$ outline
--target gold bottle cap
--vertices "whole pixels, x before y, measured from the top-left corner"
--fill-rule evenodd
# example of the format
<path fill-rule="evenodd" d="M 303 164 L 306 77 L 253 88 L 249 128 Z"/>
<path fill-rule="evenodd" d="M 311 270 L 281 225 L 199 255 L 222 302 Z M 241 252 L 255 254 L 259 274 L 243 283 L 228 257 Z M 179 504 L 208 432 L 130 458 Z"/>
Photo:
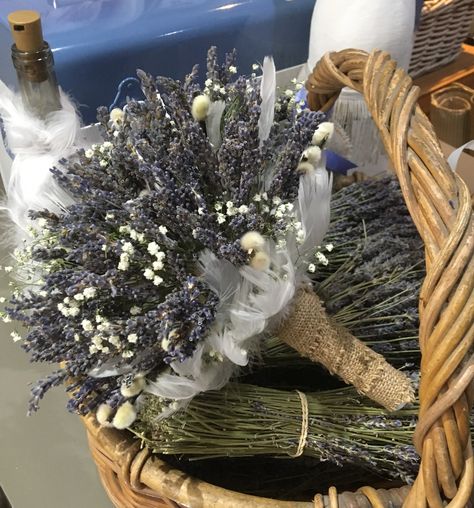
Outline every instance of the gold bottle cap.
<path fill-rule="evenodd" d="M 19 10 L 13 12 L 8 15 L 8 19 L 12 33 L 14 41 L 18 50 L 32 52 L 42 50 L 44 41 L 43 39 L 40 14 L 38 12 L 31 10 Z"/>

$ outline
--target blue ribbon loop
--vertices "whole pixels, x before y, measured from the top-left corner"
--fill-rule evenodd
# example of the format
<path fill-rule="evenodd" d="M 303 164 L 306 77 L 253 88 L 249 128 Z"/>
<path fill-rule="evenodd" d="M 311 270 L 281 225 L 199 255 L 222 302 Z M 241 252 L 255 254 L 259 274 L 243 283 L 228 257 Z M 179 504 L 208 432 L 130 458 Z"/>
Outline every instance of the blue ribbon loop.
<path fill-rule="evenodd" d="M 142 90 L 140 81 L 135 77 L 127 77 L 120 82 L 117 88 L 117 92 L 115 97 L 113 101 L 109 107 L 109 111 L 118 107 L 122 107 L 126 104 L 128 96 L 139 100 L 138 97 L 145 98 Z"/>

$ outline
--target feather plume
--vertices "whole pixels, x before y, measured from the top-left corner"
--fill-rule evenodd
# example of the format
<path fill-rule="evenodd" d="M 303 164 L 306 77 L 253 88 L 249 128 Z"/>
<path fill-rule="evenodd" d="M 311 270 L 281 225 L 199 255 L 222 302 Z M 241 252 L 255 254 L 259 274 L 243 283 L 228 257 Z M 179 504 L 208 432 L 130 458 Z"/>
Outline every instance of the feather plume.
<path fill-rule="evenodd" d="M 260 146 L 269 137 L 274 118 L 275 103 L 276 97 L 276 71 L 273 58 L 266 56 L 263 63 L 263 72 L 260 91 L 261 99 L 261 110 L 258 124 L 259 128 L 259 132 Z"/>
<path fill-rule="evenodd" d="M 219 101 L 215 101 L 210 104 L 208 113 L 205 120 L 207 135 L 212 147 L 216 150 L 220 147 L 221 143 L 221 123 L 222 117 L 225 107 L 225 102 L 221 100 Z"/>
<path fill-rule="evenodd" d="M 330 203 L 332 183 L 332 177 L 321 163 L 316 169 L 301 176 L 299 184 L 298 200 L 297 207 L 305 236 L 304 241 L 298 249 L 299 255 L 303 257 L 309 252 L 313 250 L 320 245 L 329 226 L 330 214 Z"/>
<path fill-rule="evenodd" d="M 28 210 L 47 209 L 56 213 L 73 203 L 72 198 L 58 186 L 50 170 L 60 159 L 72 155 L 81 144 L 76 142 L 80 129 L 80 120 L 72 102 L 66 94 L 60 92 L 62 109 L 51 113 L 44 119 L 35 118 L 25 110 L 19 97 L 6 87 L 4 83 L 0 82 L 0 111 L 5 129 L 7 146 L 14 158 L 10 166 L 6 164 L 2 167 L 1 174 L 6 194 L 6 199 L 2 208 L 8 212 L 12 220 L 23 232 L 29 224 Z"/>

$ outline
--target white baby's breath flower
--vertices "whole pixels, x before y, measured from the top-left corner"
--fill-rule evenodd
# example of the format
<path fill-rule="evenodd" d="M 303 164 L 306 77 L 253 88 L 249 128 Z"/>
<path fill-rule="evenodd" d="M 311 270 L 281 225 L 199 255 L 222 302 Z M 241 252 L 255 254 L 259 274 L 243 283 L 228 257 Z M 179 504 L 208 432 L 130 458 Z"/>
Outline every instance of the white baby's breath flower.
<path fill-rule="evenodd" d="M 96 295 L 96 291 L 97 291 L 95 287 L 88 287 L 83 290 L 83 294 L 87 300 L 95 297 Z"/>
<path fill-rule="evenodd" d="M 253 198 L 253 201 L 257 202 L 261 202 L 262 198 L 263 197 L 259 194 L 255 194 Z"/>
<path fill-rule="evenodd" d="M 120 337 L 116 335 L 111 335 L 113 336 L 109 336 L 108 341 L 109 343 L 113 345 L 117 348 L 119 347 L 121 342 L 120 341 Z"/>
<path fill-rule="evenodd" d="M 274 198 L 273 196 L 272 203 L 275 205 L 280 205 L 282 201 L 280 197 L 276 196 Z"/>
<path fill-rule="evenodd" d="M 293 97 L 294 93 L 291 89 L 286 89 L 284 93 L 285 95 L 285 96 L 289 97 Z"/>
<path fill-rule="evenodd" d="M 296 83 L 295 88 L 297 90 L 301 90 L 303 88 L 303 84 L 301 83 Z"/>
<path fill-rule="evenodd" d="M 101 167 L 105 167 L 109 164 L 108 163 L 106 160 L 102 159 L 103 160 L 100 160 L 99 164 Z"/>
<path fill-rule="evenodd" d="M 279 219 L 283 218 L 283 214 L 281 210 L 277 210 L 275 213 L 275 217 Z"/>
<path fill-rule="evenodd" d="M 79 293 L 75 295 L 74 294 L 74 299 L 78 301 L 83 301 L 85 298 L 83 293 Z"/>
<path fill-rule="evenodd" d="M 252 64 L 252 70 L 256 70 L 255 71 L 259 69 L 260 69 L 260 67 L 257 63 L 253 63 L 255 64 Z"/>
<path fill-rule="evenodd" d="M 40 228 L 44 228 L 47 224 L 47 220 L 46 219 L 41 217 L 37 221 L 37 223 Z"/>
<path fill-rule="evenodd" d="M 97 330 L 102 332 L 107 330 L 110 329 L 111 325 L 109 322 L 103 322 L 97 325 Z"/>
<path fill-rule="evenodd" d="M 303 243 L 306 237 L 305 233 L 303 229 L 298 229 L 296 235 L 296 239 L 299 244 Z"/>
<path fill-rule="evenodd" d="M 115 218 L 115 214 L 110 212 L 108 212 L 105 217 L 106 220 L 110 220 Z"/>
<path fill-rule="evenodd" d="M 7 315 L 6 315 L 2 317 L 2 321 L 5 323 L 7 323 L 11 322 L 11 318 Z"/>
<path fill-rule="evenodd" d="M 229 73 L 232 74 L 236 74 L 237 72 L 237 68 L 234 66 L 229 66 Z"/>
<path fill-rule="evenodd" d="M 168 229 L 164 226 L 160 225 L 158 229 L 161 234 L 166 235 L 168 231 Z"/>
<path fill-rule="evenodd" d="M 128 269 L 129 267 L 129 257 L 127 253 L 122 253 L 120 257 L 120 261 L 118 265 L 118 269 L 124 271 Z"/>
<path fill-rule="evenodd" d="M 113 144 L 111 142 L 107 141 L 105 141 L 102 146 L 104 149 L 109 150 L 113 148 Z"/>
<path fill-rule="evenodd" d="M 153 279 L 153 284 L 157 286 L 159 286 L 163 281 L 163 279 L 159 276 L 155 276 Z"/>
<path fill-rule="evenodd" d="M 205 84 L 206 87 L 211 87 L 212 85 L 212 79 L 206 79 Z"/>
<path fill-rule="evenodd" d="M 222 95 L 223 95 L 227 92 L 226 91 L 225 87 L 220 87 L 220 88 L 219 90 Z"/>
<path fill-rule="evenodd" d="M 221 211 L 223 206 L 224 205 L 220 202 L 216 202 L 214 206 L 214 209 L 217 211 Z"/>
<path fill-rule="evenodd" d="M 99 348 L 102 344 L 103 339 L 102 338 L 100 335 L 95 335 L 91 338 L 91 342 L 96 346 Z"/>
<path fill-rule="evenodd" d="M 104 244 L 101 246 L 101 250 L 105 252 L 107 250 L 107 246 L 108 245 Z"/>
<path fill-rule="evenodd" d="M 77 343 L 78 342 L 80 341 L 80 337 L 79 334 L 75 333 L 74 335 L 74 339 Z"/>
<path fill-rule="evenodd" d="M 159 245 L 156 242 L 152 241 L 154 242 L 150 242 L 147 247 L 148 252 L 152 255 L 156 255 L 160 250 L 160 249 Z"/>
<path fill-rule="evenodd" d="M 126 253 L 130 255 L 133 255 L 134 251 L 134 249 L 133 245 L 129 242 L 125 242 L 122 246 L 122 252 Z"/>
<path fill-rule="evenodd" d="M 93 157 L 94 153 L 95 152 L 91 149 L 89 149 L 85 151 L 85 156 L 90 159 L 91 158 Z"/>
<path fill-rule="evenodd" d="M 12 266 L 5 266 L 4 269 L 4 271 L 8 273 L 12 272 L 13 268 Z"/>
<path fill-rule="evenodd" d="M 119 227 L 119 232 L 123 234 L 127 234 L 131 232 L 130 226 L 126 225 Z"/>
<path fill-rule="evenodd" d="M 78 316 L 80 312 L 80 308 L 78 307 L 71 307 L 69 310 L 69 315 L 73 317 L 74 317 Z"/>
<path fill-rule="evenodd" d="M 143 273 L 144 277 L 149 280 L 153 280 L 155 274 L 153 270 L 149 268 L 147 268 Z"/>
<path fill-rule="evenodd" d="M 163 251 L 157 252 L 155 256 L 158 261 L 163 261 L 165 259 L 166 255 Z"/>
<path fill-rule="evenodd" d="M 96 322 L 98 323 L 102 323 L 105 319 L 102 315 L 98 314 L 96 314 L 95 319 Z"/>
<path fill-rule="evenodd" d="M 125 358 L 129 358 L 133 356 L 134 356 L 134 355 L 133 351 L 125 351 L 122 353 L 122 357 Z"/>
<path fill-rule="evenodd" d="M 270 209 L 268 205 L 264 205 L 262 208 L 262 210 L 264 213 L 268 213 L 270 210 Z"/>
<path fill-rule="evenodd" d="M 98 349 L 96 345 L 93 344 L 89 346 L 89 350 L 90 354 L 94 354 L 99 351 L 98 350 Z"/>
<path fill-rule="evenodd" d="M 48 296 L 48 294 L 46 290 L 40 290 L 38 294 L 42 297 L 44 298 Z M 0 302 L 1 304 L 1 299 Z"/>
<path fill-rule="evenodd" d="M 138 335 L 136 333 L 132 333 L 127 336 L 127 341 L 131 343 L 136 343 L 138 339 Z"/>
<path fill-rule="evenodd" d="M 248 213 L 249 209 L 247 205 L 241 205 L 238 209 L 238 210 L 240 214 L 244 214 Z"/>
<path fill-rule="evenodd" d="M 219 84 L 215 84 L 213 87 L 213 89 L 215 92 L 219 92 L 220 90 L 220 86 Z"/>
<path fill-rule="evenodd" d="M 312 263 L 308 265 L 308 271 L 311 273 L 315 273 L 316 269 L 316 265 Z"/>
<path fill-rule="evenodd" d="M 0 297 L 0 303 L 5 303 L 6 299 L 5 297 Z"/>
<path fill-rule="evenodd" d="M 202 207 L 198 207 L 198 214 L 200 215 L 204 215 L 204 208 Z"/>
<path fill-rule="evenodd" d="M 133 315 L 137 315 L 141 313 L 142 309 L 140 307 L 136 306 L 132 306 L 130 309 L 130 314 Z"/>
<path fill-rule="evenodd" d="M 137 231 L 133 229 L 129 229 L 129 235 L 131 239 L 136 240 L 137 240 L 138 236 L 138 232 Z"/>
<path fill-rule="evenodd" d="M 224 223 L 226 220 L 226 216 L 222 213 L 218 213 L 217 216 L 217 222 L 220 224 Z"/>
<path fill-rule="evenodd" d="M 10 334 L 14 342 L 17 342 L 21 340 L 23 338 L 15 331 L 14 331 Z"/>
<path fill-rule="evenodd" d="M 327 258 L 323 253 L 319 252 L 317 252 L 316 255 L 317 260 L 322 264 L 325 266 L 327 266 L 329 262 Z"/>
<path fill-rule="evenodd" d="M 163 269 L 164 265 L 162 261 L 154 261 L 152 264 L 153 269 L 154 271 L 158 271 Z"/>
<path fill-rule="evenodd" d="M 87 319 L 83 319 L 81 323 L 82 327 L 84 330 L 85 331 L 92 331 L 94 328 L 91 321 Z"/>
<path fill-rule="evenodd" d="M 192 231 L 192 235 L 194 239 L 195 238 L 196 239 L 197 237 L 198 231 L 195 227 Z"/>
<path fill-rule="evenodd" d="M 141 242 L 141 244 L 145 242 L 145 237 L 144 233 L 138 233 L 136 237 L 136 239 L 140 244 Z"/>
<path fill-rule="evenodd" d="M 168 338 L 164 338 L 163 340 L 162 338 L 161 345 L 162 349 L 166 351 L 168 350 L 171 343 L 171 342 Z"/>
<path fill-rule="evenodd" d="M 328 252 L 330 252 L 334 249 L 334 245 L 331 243 L 327 244 L 326 243 L 325 247 Z"/>

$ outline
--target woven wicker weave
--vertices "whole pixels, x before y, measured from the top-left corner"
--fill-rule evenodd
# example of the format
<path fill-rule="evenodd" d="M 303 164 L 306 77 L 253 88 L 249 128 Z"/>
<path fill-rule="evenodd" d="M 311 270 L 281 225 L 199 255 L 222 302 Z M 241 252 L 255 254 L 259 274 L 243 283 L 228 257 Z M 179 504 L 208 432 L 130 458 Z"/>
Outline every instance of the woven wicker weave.
<path fill-rule="evenodd" d="M 317 494 L 312 502 L 286 502 L 249 496 L 207 484 L 174 469 L 139 445 L 130 433 L 99 427 L 92 416 L 84 419 L 91 449 L 104 485 L 116 506 L 122 508 L 188 507 L 193 508 L 291 508 L 379 508 L 420 507 L 441 508 L 444 500 L 450 500 L 449 507 L 464 508 L 472 502 L 474 482 L 474 461 L 469 428 L 469 417 L 474 398 L 474 220 L 469 192 L 464 182 L 450 170 L 442 154 L 431 124 L 416 103 L 419 92 L 405 72 L 397 67 L 387 54 L 377 51 L 371 54 L 356 50 L 347 50 L 326 55 L 318 64 L 307 82 L 310 107 L 325 110 L 333 104 L 341 88 L 347 85 L 363 93 L 393 163 L 409 210 L 426 246 L 427 275 L 420 296 L 420 343 L 422 354 L 420 398 L 420 417 L 414 438 L 415 444 L 422 457 L 420 471 L 413 488 L 382 490 L 366 487 L 355 493 L 338 493 L 333 486 L 326 495 Z"/>
<path fill-rule="evenodd" d="M 468 35 L 474 13 L 474 0 L 425 0 L 422 11 L 420 24 L 416 34 L 409 70 L 411 76 L 416 77 L 448 63 L 455 59 L 461 50 L 461 45 Z"/>

